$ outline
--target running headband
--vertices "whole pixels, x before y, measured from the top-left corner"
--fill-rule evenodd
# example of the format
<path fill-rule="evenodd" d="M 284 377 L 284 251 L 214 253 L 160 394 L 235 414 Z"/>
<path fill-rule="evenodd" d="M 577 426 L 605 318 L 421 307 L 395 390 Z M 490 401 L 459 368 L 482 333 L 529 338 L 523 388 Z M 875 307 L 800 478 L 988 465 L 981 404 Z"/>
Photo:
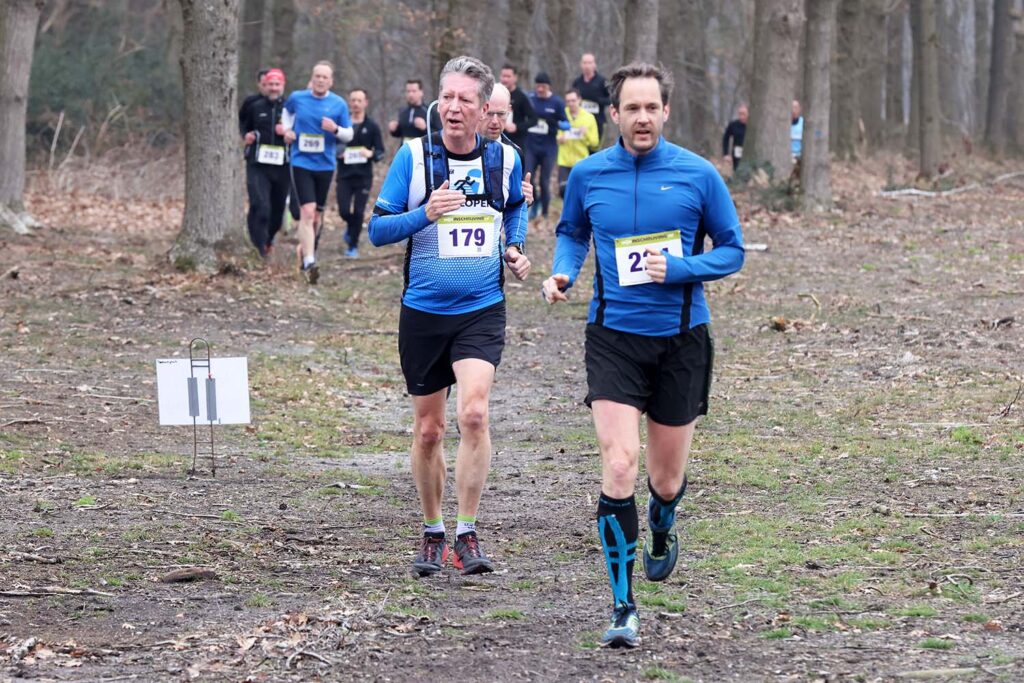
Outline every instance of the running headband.
<path fill-rule="evenodd" d="M 275 68 L 268 70 L 264 76 L 264 81 L 267 81 L 273 78 L 279 79 L 282 83 L 286 81 L 284 72 L 281 69 Z"/>

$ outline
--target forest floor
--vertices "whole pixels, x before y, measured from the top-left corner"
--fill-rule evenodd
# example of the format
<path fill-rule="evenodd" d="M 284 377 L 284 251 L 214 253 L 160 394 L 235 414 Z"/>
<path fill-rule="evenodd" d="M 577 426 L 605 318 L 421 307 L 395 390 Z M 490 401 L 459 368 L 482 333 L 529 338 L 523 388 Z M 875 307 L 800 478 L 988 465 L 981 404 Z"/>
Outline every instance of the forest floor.
<path fill-rule="evenodd" d="M 835 168 L 837 208 L 815 218 L 763 209 L 745 192 L 736 194 L 747 241 L 768 246 L 750 253 L 741 273 L 708 287 L 718 356 L 710 411 L 698 428 L 679 527 L 683 553 L 671 580 L 656 585 L 636 576 L 644 644 L 634 651 L 605 651 L 596 646 L 608 616 L 610 594 L 594 523 L 600 466 L 585 394 L 581 344 L 590 288 L 576 288 L 568 305 L 548 309 L 537 292 L 551 261 L 551 225 L 535 228 L 529 246 L 536 269 L 527 284 L 508 284 L 509 340 L 492 398 L 493 467 L 480 515 L 481 540 L 498 567 L 492 575 L 463 577 L 449 567 L 438 577 L 416 580 L 409 571 L 421 524 L 408 463 L 411 417 L 397 359 L 396 330 L 403 250 L 365 246 L 362 260 L 344 260 L 338 228 L 325 235 L 321 284 L 313 290 L 298 279 L 285 242 L 268 269 L 253 259 L 214 277 L 174 272 L 165 257 L 182 215 L 180 202 L 114 201 L 83 193 L 30 196 L 31 209 L 50 226 L 33 237 L 0 238 L 0 680 L 83 681 L 414 681 L 443 676 L 472 681 L 760 681 L 1021 680 L 1024 676 L 1024 396 L 1024 180 L 1018 178 L 951 196 L 882 198 L 885 162 Z M 158 426 L 154 359 L 186 356 L 191 337 L 210 339 L 214 356 L 247 356 L 253 424 L 217 428 L 218 472 L 190 476 L 191 429 Z M 1007 168 L 976 162 L 958 170 L 960 181 L 993 177 Z M 187 567 L 212 570 L 205 580 L 166 584 L 160 577 Z M 454 524 L 451 476 L 444 513 Z"/>

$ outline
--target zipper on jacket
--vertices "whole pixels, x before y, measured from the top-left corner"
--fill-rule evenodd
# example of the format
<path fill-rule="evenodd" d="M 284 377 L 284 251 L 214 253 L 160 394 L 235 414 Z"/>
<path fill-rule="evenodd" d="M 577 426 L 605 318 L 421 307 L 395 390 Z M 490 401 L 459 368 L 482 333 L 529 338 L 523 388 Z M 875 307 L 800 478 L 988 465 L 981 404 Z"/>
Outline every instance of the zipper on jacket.
<path fill-rule="evenodd" d="M 634 189 L 634 221 L 633 234 L 637 235 L 637 221 L 639 197 L 639 173 L 640 157 L 637 157 L 634 161 L 634 172 L 635 176 Z"/>

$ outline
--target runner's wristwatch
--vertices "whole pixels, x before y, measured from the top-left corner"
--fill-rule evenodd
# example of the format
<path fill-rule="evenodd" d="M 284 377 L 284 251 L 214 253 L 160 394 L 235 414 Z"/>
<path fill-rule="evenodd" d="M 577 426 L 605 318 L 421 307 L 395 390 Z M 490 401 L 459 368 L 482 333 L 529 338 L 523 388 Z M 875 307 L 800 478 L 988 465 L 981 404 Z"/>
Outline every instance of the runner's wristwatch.
<path fill-rule="evenodd" d="M 507 244 L 506 249 L 510 248 L 514 248 L 518 250 L 521 254 L 525 255 L 524 244 L 523 242 L 515 242 Z"/>

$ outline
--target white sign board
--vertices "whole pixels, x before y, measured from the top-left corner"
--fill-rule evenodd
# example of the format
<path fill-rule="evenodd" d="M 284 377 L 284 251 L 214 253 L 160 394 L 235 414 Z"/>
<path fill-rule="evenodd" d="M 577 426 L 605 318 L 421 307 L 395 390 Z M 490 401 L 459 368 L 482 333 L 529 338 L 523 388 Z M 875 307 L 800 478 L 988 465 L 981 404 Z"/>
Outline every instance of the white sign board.
<path fill-rule="evenodd" d="M 215 397 L 213 405 L 213 424 L 250 424 L 250 410 L 248 388 L 247 357 L 211 358 L 209 371 L 204 367 L 197 367 L 193 373 L 190 359 L 156 359 L 159 416 L 160 425 L 184 425 L 209 424 L 210 411 L 207 400 L 208 394 Z M 189 379 L 195 374 L 194 391 L 190 402 Z M 214 382 L 207 381 L 210 376 Z"/>

